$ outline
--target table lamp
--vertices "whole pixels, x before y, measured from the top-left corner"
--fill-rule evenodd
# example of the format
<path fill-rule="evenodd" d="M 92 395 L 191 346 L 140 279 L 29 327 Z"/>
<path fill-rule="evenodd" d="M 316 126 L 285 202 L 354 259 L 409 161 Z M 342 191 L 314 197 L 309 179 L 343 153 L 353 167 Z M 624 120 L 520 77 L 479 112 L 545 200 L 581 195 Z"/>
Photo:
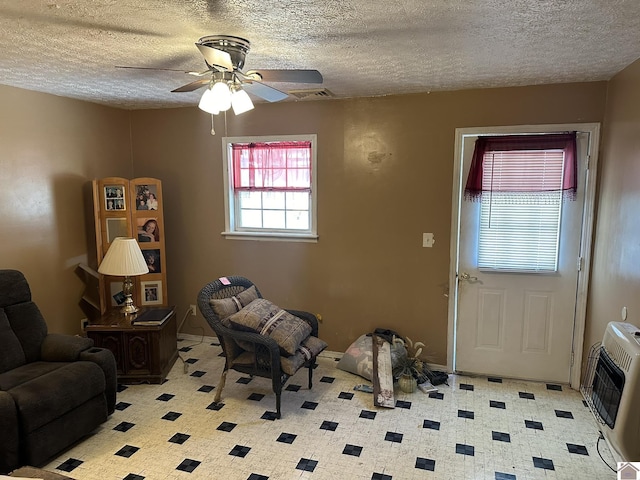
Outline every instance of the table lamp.
<path fill-rule="evenodd" d="M 131 277 L 148 273 L 149 270 L 140 248 L 136 240 L 132 238 L 121 237 L 117 237 L 112 242 L 98 269 L 99 273 L 111 276 L 121 276 L 125 277 L 123 283 L 123 293 L 125 296 L 125 301 L 121 312 L 126 315 L 135 313 L 139 310 L 134 304 L 132 299 L 133 287 L 133 282 Z"/>

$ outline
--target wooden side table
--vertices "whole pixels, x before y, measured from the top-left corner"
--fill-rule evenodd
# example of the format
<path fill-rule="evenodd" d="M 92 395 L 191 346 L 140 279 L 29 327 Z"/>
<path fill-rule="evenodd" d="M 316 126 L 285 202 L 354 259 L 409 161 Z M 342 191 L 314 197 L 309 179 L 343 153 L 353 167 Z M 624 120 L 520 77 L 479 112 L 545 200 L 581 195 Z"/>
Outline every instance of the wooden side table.
<path fill-rule="evenodd" d="M 90 323 L 86 328 L 87 336 L 94 340 L 95 346 L 111 350 L 116 358 L 118 378 L 118 383 L 162 383 L 178 357 L 177 344 L 177 325 L 175 309 L 163 324 L 158 326 L 140 325 L 131 325 L 131 320 L 150 308 L 143 308 L 135 315 L 124 315 L 118 311 L 109 312 L 97 320 Z"/>

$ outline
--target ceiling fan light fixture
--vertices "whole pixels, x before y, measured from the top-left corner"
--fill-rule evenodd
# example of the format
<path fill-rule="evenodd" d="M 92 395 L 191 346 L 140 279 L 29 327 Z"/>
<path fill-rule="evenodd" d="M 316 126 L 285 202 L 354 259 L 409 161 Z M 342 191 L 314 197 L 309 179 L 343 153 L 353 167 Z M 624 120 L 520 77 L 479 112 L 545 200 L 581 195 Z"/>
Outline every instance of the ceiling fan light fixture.
<path fill-rule="evenodd" d="M 246 91 L 239 87 L 234 87 L 231 96 L 231 103 L 233 110 L 236 115 L 239 115 L 253 109 L 254 106 L 249 96 Z"/>
<path fill-rule="evenodd" d="M 220 81 L 215 83 L 211 89 L 212 97 L 214 100 L 215 106 L 220 112 L 229 110 L 231 107 L 231 92 L 228 85 L 227 85 L 226 81 Z"/>
<path fill-rule="evenodd" d="M 204 111 L 210 114 L 215 115 L 221 111 L 217 107 L 215 99 L 214 94 L 210 88 L 207 88 L 203 94 L 199 103 L 199 108 Z"/>

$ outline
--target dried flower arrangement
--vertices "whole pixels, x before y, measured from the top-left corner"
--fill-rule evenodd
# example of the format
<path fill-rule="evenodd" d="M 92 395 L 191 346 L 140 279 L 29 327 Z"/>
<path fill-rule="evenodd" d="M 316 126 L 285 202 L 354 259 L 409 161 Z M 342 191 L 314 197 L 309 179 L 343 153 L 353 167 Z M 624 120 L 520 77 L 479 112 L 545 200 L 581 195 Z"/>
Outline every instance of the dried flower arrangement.
<path fill-rule="evenodd" d="M 400 352 L 394 365 L 393 372 L 393 377 L 396 379 L 403 375 L 409 375 L 416 379 L 419 384 L 426 382 L 428 379 L 427 374 L 429 368 L 426 362 L 420 358 L 425 344 L 422 342 L 414 342 L 408 337 L 406 337 L 406 343 L 402 338 L 394 337 L 393 340 L 394 347 Z"/>

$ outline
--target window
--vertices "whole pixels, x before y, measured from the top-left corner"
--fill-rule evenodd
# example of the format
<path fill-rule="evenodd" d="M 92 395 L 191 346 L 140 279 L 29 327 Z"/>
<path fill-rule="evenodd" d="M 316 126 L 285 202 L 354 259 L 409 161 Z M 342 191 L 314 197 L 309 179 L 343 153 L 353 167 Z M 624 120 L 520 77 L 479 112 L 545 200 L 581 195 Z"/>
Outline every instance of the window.
<path fill-rule="evenodd" d="M 577 178 L 576 132 L 548 134 L 489 136 L 482 136 L 477 138 L 465 191 L 465 198 L 480 201 L 480 223 L 478 245 L 478 268 L 483 269 L 544 273 L 557 271 L 562 207 L 564 199 L 576 200 Z"/>
<path fill-rule="evenodd" d="M 546 273 L 557 271 L 560 225 L 563 195 L 562 186 L 564 166 L 564 151 L 552 150 L 485 152 L 483 166 L 483 185 L 493 184 L 495 191 L 486 192 L 481 196 L 478 250 L 478 268 L 485 269 Z M 526 183 L 530 185 L 523 191 L 512 191 L 519 188 L 509 188 L 509 184 L 522 185 Z M 544 190 L 550 184 L 552 189 Z"/>
<path fill-rule="evenodd" d="M 297 136 L 265 137 L 230 137 L 223 140 L 223 158 L 225 185 L 226 228 L 225 235 L 233 237 L 261 237 L 312 241 L 316 239 L 316 135 L 311 135 Z"/>

